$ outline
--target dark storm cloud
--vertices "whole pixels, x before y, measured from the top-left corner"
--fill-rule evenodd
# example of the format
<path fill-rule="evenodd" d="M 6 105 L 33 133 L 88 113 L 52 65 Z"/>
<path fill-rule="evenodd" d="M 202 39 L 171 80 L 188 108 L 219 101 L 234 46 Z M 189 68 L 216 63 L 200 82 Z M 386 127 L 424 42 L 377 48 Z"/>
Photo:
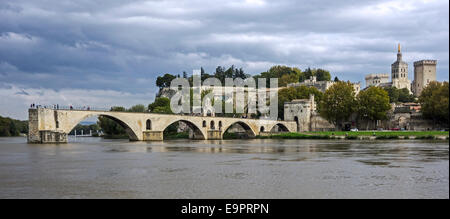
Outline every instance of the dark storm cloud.
<path fill-rule="evenodd" d="M 245 69 L 247 73 L 256 74 L 276 64 L 285 64 L 302 68 L 323 67 L 345 80 L 362 81 L 366 73 L 390 72 L 390 64 L 395 60 L 396 45 L 399 41 L 403 45 L 404 58 L 410 65 L 410 73 L 415 60 L 432 58 L 438 60 L 438 80 L 448 80 L 449 58 L 449 40 L 448 0 L 357 1 L 353 0 L 338 1 L 330 0 L 308 1 L 227 0 L 209 1 L 190 0 L 168 1 L 105 1 L 82 0 L 73 1 L 25 0 L 7 1 L 0 1 L 0 81 L 3 87 L 11 85 L 27 88 L 60 90 L 65 89 L 88 89 L 121 91 L 132 93 L 153 93 L 157 90 L 154 85 L 155 78 L 162 73 L 181 74 L 182 70 L 189 72 L 202 66 L 209 72 L 213 72 L 216 66 L 234 64 Z"/>

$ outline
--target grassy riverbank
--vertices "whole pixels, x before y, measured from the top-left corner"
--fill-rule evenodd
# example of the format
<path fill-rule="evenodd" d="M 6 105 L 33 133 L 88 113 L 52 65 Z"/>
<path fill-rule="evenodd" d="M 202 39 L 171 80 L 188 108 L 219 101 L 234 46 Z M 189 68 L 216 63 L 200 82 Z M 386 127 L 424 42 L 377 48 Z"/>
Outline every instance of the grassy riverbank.
<path fill-rule="evenodd" d="M 448 131 L 372 131 L 350 132 L 338 131 L 336 132 L 315 132 L 293 133 L 285 133 L 275 134 L 268 136 L 257 136 L 257 138 L 266 139 L 266 138 L 275 139 L 350 139 L 348 140 L 357 139 L 439 139 L 448 139 L 449 133 Z"/>
<path fill-rule="evenodd" d="M 334 136 L 332 135 L 339 136 L 431 136 L 448 136 L 450 132 L 446 131 L 359 131 L 355 132 L 345 131 L 324 131 L 322 132 L 307 132 L 304 134 L 313 135 L 323 135 Z"/>

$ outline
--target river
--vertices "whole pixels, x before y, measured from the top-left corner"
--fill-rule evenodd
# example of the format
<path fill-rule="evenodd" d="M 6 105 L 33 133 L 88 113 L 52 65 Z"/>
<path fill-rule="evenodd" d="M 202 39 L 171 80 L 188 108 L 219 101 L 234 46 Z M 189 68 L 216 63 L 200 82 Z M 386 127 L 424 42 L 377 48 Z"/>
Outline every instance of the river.
<path fill-rule="evenodd" d="M 207 141 L 178 140 L 159 142 L 131 142 L 127 140 L 109 140 L 87 137 L 71 138 L 69 144 L 51 145 L 27 144 L 24 137 L 0 138 L 0 198 L 445 198 L 449 199 L 449 141 L 393 140 L 360 141 L 356 140 L 278 140 L 264 139 Z"/>

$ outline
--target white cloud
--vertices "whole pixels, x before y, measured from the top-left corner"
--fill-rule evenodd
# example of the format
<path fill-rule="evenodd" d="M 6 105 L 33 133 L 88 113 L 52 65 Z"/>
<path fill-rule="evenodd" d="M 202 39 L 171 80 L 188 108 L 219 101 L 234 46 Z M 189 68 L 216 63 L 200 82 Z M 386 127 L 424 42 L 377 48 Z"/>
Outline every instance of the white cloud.
<path fill-rule="evenodd" d="M 146 105 L 153 101 L 154 97 L 154 93 L 141 93 L 135 94 L 124 92 L 109 90 L 96 90 L 74 89 L 63 89 L 58 91 L 50 89 L 34 89 L 20 88 L 14 85 L 7 85 L 0 87 L 0 115 L 25 120 L 28 116 L 26 109 L 33 103 L 44 106 L 50 106 L 57 104 L 62 107 L 65 106 L 83 107 L 84 106 L 99 109 L 104 109 L 106 110 L 113 106 L 123 106 L 127 108 L 137 104 L 142 104 Z"/>
<path fill-rule="evenodd" d="M 99 99 L 112 100 L 104 105 L 124 105 L 141 102 L 144 98 L 141 93 L 149 94 L 153 98 L 157 89 L 154 82 L 157 76 L 166 73 L 179 74 L 203 67 L 210 74 L 218 65 L 243 67 L 246 73 L 257 74 L 279 64 L 300 67 L 326 68 L 343 80 L 362 81 L 366 73 L 390 72 L 390 65 L 395 59 L 395 47 L 398 42 L 403 43 L 404 57 L 410 64 L 410 76 L 412 76 L 412 61 L 429 58 L 438 59 L 438 80 L 448 80 L 449 60 L 449 0 L 360 0 L 316 0 L 312 1 L 282 0 L 277 1 L 255 0 L 184 0 L 156 1 L 64 0 L 54 1 L 50 4 L 45 0 L 17 0 L 12 1 L 0 1 L 0 83 L 1 91 L 13 95 L 22 91 L 38 97 L 40 92 L 50 96 L 39 101 L 51 100 L 55 103 L 79 100 L 77 104 L 85 102 L 102 103 Z M 2 109 L 1 113 L 13 114 L 27 110 Z M 14 91 L 5 90 L 14 85 Z M 95 95 L 82 90 L 95 91 Z M 79 91 L 77 96 L 69 91 Z M 20 96 L 21 101 L 30 101 Z M 124 98 L 116 98 L 112 95 L 118 95 Z"/>

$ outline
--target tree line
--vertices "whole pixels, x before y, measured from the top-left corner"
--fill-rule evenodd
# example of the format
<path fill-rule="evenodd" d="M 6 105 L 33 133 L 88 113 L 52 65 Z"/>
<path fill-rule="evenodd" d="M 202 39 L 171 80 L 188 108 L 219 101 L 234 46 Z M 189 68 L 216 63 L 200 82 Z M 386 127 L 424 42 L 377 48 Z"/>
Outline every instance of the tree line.
<path fill-rule="evenodd" d="M 19 136 L 21 133 L 26 134 L 28 133 L 28 121 L 22 121 L 0 116 L 0 136 L 3 137 L 15 136 Z"/>
<path fill-rule="evenodd" d="M 258 78 L 266 78 L 267 80 L 266 84 L 268 85 L 270 78 L 278 78 L 278 87 L 286 87 L 290 83 L 304 82 L 305 80 L 309 79 L 314 75 L 318 81 L 331 81 L 331 75 L 329 71 L 320 68 L 316 69 L 307 68 L 305 71 L 301 71 L 298 67 L 292 67 L 277 65 L 272 67 L 268 70 L 257 75 L 253 76 L 246 74 L 242 68 L 238 68 L 233 65 L 228 68 L 221 66 L 219 66 L 216 68 L 214 73 L 207 73 L 201 66 L 200 72 L 201 78 L 201 82 L 209 78 L 215 78 L 219 79 L 222 84 L 225 85 L 225 78 L 234 78 L 232 79 L 240 78 L 244 79 L 252 77 L 257 81 Z M 192 87 L 193 83 L 193 76 L 188 76 L 185 70 L 181 76 L 167 73 L 162 76 L 157 77 L 156 81 L 156 85 L 160 88 L 165 88 L 169 87 L 171 82 L 173 79 L 182 77 L 188 79 Z M 335 81 L 339 80 L 336 76 Z"/>

